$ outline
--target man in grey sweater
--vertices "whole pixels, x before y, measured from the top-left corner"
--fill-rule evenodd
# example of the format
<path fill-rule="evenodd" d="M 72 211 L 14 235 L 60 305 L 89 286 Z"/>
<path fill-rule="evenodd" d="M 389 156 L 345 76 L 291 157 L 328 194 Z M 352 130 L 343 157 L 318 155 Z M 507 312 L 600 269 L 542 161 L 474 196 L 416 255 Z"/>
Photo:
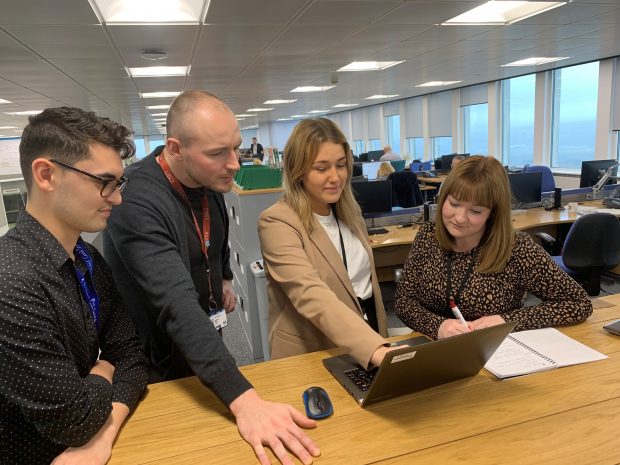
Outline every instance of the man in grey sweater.
<path fill-rule="evenodd" d="M 312 457 L 320 454 L 319 449 L 300 427 L 311 428 L 316 424 L 290 406 L 263 401 L 238 369 L 216 329 L 218 318 L 235 307 L 236 303 L 230 282 L 228 239 L 228 220 L 222 194 L 231 189 L 235 172 L 239 169 L 238 154 L 241 138 L 235 116 L 225 103 L 209 93 L 195 90 L 182 93 L 172 104 L 168 114 L 166 143 L 144 159 L 129 166 L 125 173 L 129 181 L 123 196 L 124 202 L 113 212 L 104 235 L 104 254 L 113 271 L 115 281 L 135 322 L 149 361 L 150 383 L 195 375 L 220 398 L 235 416 L 241 436 L 251 445 L 262 464 L 270 463 L 262 445 L 269 445 L 283 464 L 293 464 L 286 450 L 290 450 L 305 464 L 312 463 Z"/>

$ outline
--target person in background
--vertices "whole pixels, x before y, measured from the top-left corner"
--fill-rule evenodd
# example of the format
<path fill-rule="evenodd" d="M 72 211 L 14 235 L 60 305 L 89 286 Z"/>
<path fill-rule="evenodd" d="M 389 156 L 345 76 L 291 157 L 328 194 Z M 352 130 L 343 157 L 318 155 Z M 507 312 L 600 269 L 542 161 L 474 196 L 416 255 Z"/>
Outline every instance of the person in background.
<path fill-rule="evenodd" d="M 383 161 L 380 165 L 378 170 L 377 171 L 377 176 L 376 180 L 384 180 L 392 173 L 396 171 L 389 161 Z"/>
<path fill-rule="evenodd" d="M 313 428 L 315 423 L 288 405 L 274 403 L 263 400 L 239 370 L 218 332 L 230 311 L 236 307 L 236 298 L 231 281 L 233 277 L 229 264 L 228 221 L 223 195 L 232 188 L 234 174 L 239 170 L 238 157 L 241 135 L 235 116 L 228 106 L 216 96 L 200 90 L 182 92 L 173 102 L 167 116 L 167 138 L 164 145 L 126 170 L 130 182 L 125 192 L 125 201 L 112 216 L 104 236 L 104 253 L 111 266 L 117 285 L 135 322 L 149 361 L 149 383 L 195 375 L 227 406 L 235 417 L 240 434 L 253 448 L 262 465 L 270 462 L 262 445 L 268 445 L 283 464 L 291 463 L 287 448 L 306 465 L 321 453 L 314 443 L 298 426 Z"/>
<path fill-rule="evenodd" d="M 385 314 L 365 224 L 351 190 L 352 158 L 350 149 L 345 137 L 337 126 L 325 117 L 302 120 L 294 129 L 287 142 L 285 149 L 287 154 L 283 166 L 283 198 L 260 215 L 258 229 L 268 283 L 270 348 L 272 358 L 280 358 L 338 346 L 346 349 L 361 366 L 366 367 L 379 365 L 389 349 L 384 338 L 387 334 Z"/>
<path fill-rule="evenodd" d="M 513 230 L 511 218 L 511 194 L 506 172 L 500 162 L 492 157 L 472 156 L 460 162 L 450 173 L 443 184 L 439 201 L 436 222 L 423 224 L 414 240 L 396 291 L 394 306 L 398 317 L 411 328 L 434 338 L 442 338 L 506 322 L 517 322 L 516 331 L 577 323 L 587 319 L 592 311 L 592 305 L 585 291 L 555 264 L 543 249 L 535 243 L 528 234 Z M 468 324 L 466 326 L 454 318 L 450 308 L 451 299 L 455 302 Z M 523 307 L 526 291 L 543 301 L 531 307 Z"/>
<path fill-rule="evenodd" d="M 147 375 L 142 346 L 113 282 L 110 270 L 97 250 L 79 237 L 82 232 L 97 232 L 105 228 L 111 209 L 121 203 L 121 191 L 125 184 L 122 161 L 135 153 L 130 131 L 117 123 L 77 108 L 62 107 L 47 109 L 30 119 L 22 135 L 19 148 L 21 167 L 28 193 L 27 209 L 19 215 L 15 227 L 0 239 L 0 435 L 0 462 L 13 465 L 57 465 L 106 464 L 110 456 L 113 443 L 124 421 L 136 405 L 146 385 Z"/>
<path fill-rule="evenodd" d="M 452 160 L 451 165 L 451 169 L 454 169 L 460 162 L 466 158 L 467 157 L 465 157 L 461 155 L 456 155 Z"/>
<path fill-rule="evenodd" d="M 253 158 L 258 158 L 262 163 L 264 155 L 264 151 L 263 146 L 259 143 L 257 142 L 257 138 L 253 136 L 250 151 L 250 156 Z"/>
<path fill-rule="evenodd" d="M 392 151 L 392 149 L 390 145 L 385 145 L 383 149 L 384 153 L 380 158 L 379 160 L 382 161 L 392 161 L 399 160 L 401 159 L 400 155 Z"/>

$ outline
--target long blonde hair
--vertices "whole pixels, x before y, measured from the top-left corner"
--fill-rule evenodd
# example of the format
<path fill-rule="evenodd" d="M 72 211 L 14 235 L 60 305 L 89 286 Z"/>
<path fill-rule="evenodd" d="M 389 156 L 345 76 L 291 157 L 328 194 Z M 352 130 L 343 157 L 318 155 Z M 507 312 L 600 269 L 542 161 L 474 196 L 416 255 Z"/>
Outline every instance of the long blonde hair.
<path fill-rule="evenodd" d="M 346 158 L 347 178 L 340 197 L 334 205 L 334 213 L 338 219 L 353 229 L 361 217 L 361 210 L 354 197 L 351 188 L 352 167 L 353 161 L 351 150 L 345 136 L 335 123 L 328 119 L 318 117 L 303 120 L 295 126 L 284 148 L 283 173 L 283 198 L 299 216 L 304 227 L 308 233 L 312 232 L 314 225 L 314 218 L 309 197 L 303 186 L 303 178 L 310 169 L 323 143 L 328 142 L 341 145 L 344 150 Z"/>
<path fill-rule="evenodd" d="M 450 173 L 442 185 L 438 206 L 436 220 L 436 237 L 442 249 L 451 250 L 455 240 L 443 224 L 442 213 L 443 205 L 449 195 L 462 202 L 470 202 L 476 205 L 488 207 L 491 211 L 485 226 L 485 231 L 479 243 L 479 263 L 477 267 L 477 273 L 494 273 L 502 271 L 510 258 L 514 241 L 514 232 L 511 219 L 511 193 L 507 173 L 499 161 L 492 157 L 472 156 L 460 162 Z"/>

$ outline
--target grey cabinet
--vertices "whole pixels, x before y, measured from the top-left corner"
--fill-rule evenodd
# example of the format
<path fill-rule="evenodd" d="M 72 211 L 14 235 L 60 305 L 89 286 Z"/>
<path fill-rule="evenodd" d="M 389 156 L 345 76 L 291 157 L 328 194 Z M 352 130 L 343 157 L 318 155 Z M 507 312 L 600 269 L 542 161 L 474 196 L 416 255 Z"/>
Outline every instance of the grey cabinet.
<path fill-rule="evenodd" d="M 258 218 L 262 211 L 277 201 L 281 196 L 281 189 L 269 189 L 245 191 L 239 189 L 235 186 L 225 197 L 230 225 L 229 230 L 230 262 L 234 277 L 233 285 L 238 298 L 238 303 L 235 311 L 239 312 L 244 332 L 252 351 L 252 355 L 255 361 L 261 361 L 267 358 L 263 352 L 263 346 L 261 336 L 261 321 L 255 281 L 251 268 L 252 263 L 262 258 L 257 229 Z"/>

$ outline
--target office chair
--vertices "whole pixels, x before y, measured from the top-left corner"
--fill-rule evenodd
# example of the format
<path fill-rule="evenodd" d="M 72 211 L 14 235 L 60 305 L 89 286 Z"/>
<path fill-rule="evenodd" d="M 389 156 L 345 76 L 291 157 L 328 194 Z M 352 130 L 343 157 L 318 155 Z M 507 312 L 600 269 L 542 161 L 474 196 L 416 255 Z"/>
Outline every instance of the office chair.
<path fill-rule="evenodd" d="M 403 171 L 401 172 L 395 172 L 390 174 L 387 179 L 392 182 L 392 205 L 406 208 L 413 207 L 423 204 L 423 199 L 416 174 L 410 171 Z"/>
<path fill-rule="evenodd" d="M 548 166 L 540 165 L 525 165 L 523 169 L 523 173 L 534 173 L 539 172 L 542 174 L 541 181 L 541 192 L 553 192 L 555 188 L 555 182 L 552 171 Z"/>
<path fill-rule="evenodd" d="M 388 162 L 392 165 L 392 166 L 396 172 L 399 172 L 404 171 L 406 161 L 404 160 L 392 160 Z"/>
<path fill-rule="evenodd" d="M 606 213 L 591 213 L 577 219 L 570 229 L 565 240 L 561 255 L 552 257 L 555 262 L 581 285 L 591 297 L 600 294 L 601 275 L 616 266 L 620 261 L 620 221 L 616 216 Z M 556 240 L 546 233 L 537 233 L 536 236 L 542 239 L 544 248 L 551 247 Z"/>

